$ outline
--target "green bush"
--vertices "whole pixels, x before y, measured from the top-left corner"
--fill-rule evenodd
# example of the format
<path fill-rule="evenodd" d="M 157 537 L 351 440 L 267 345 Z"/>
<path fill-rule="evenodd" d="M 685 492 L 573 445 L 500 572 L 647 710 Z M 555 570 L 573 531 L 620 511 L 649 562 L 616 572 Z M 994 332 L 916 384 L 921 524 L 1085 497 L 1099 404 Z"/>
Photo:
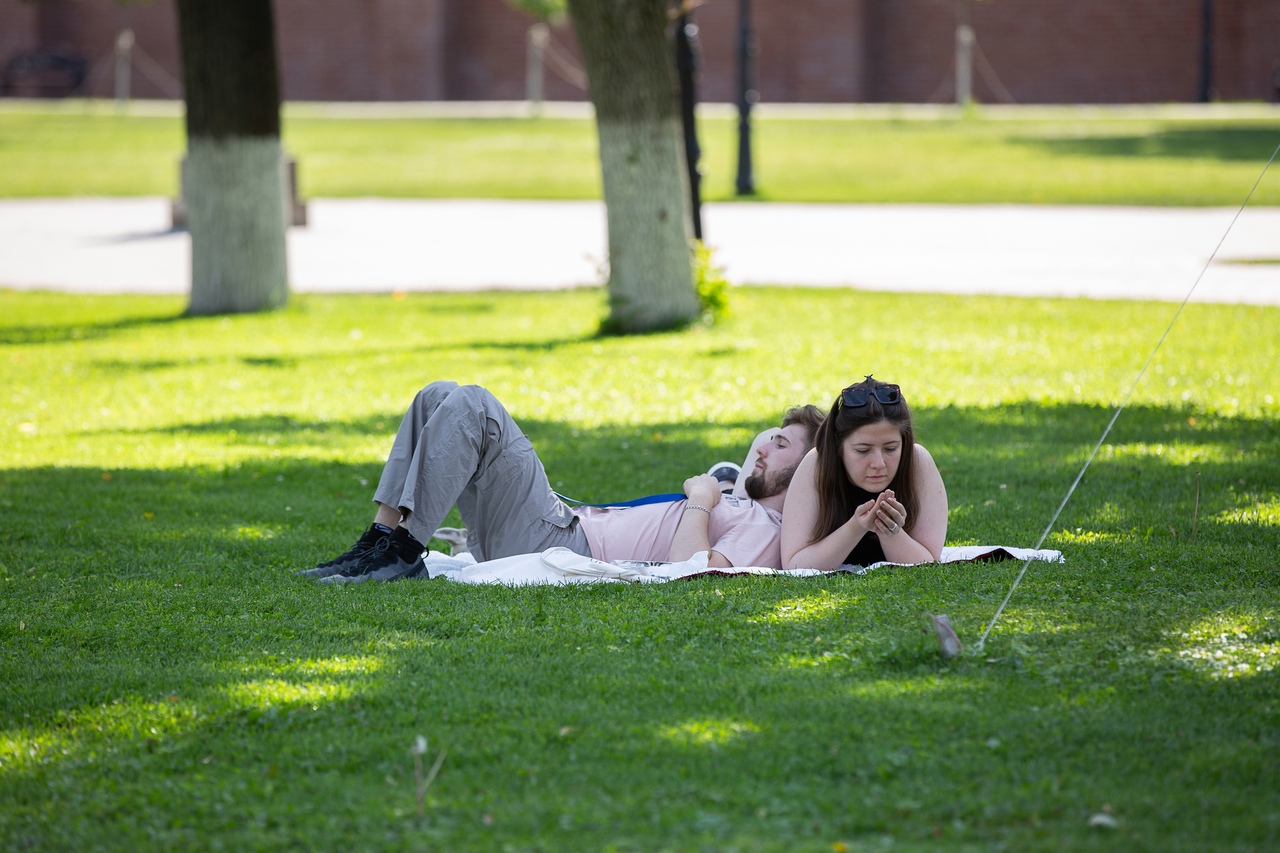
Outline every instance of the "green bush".
<path fill-rule="evenodd" d="M 695 242 L 694 257 L 694 278 L 702 313 L 703 322 L 709 324 L 727 315 L 729 310 L 729 284 L 724 274 L 724 269 L 715 263 L 714 256 L 716 250 L 699 240 Z"/>

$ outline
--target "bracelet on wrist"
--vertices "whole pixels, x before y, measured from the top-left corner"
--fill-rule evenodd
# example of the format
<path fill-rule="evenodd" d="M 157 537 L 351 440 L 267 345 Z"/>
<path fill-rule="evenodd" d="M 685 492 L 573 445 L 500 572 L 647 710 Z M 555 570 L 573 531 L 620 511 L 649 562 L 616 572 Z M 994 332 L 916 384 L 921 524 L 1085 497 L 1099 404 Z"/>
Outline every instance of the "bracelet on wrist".
<path fill-rule="evenodd" d="M 711 510 L 707 508 L 700 505 L 692 504 L 688 504 L 685 508 L 685 510 L 697 510 L 705 513 L 709 516 L 711 514 Z"/>

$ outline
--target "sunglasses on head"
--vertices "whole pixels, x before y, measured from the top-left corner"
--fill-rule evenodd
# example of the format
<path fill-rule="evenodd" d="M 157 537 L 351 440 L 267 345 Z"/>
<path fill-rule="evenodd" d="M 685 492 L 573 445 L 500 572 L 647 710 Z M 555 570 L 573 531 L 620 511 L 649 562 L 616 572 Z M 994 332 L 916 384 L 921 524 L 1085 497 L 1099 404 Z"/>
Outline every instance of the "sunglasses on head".
<path fill-rule="evenodd" d="M 900 403 L 902 399 L 900 388 L 897 384 L 877 383 L 870 385 L 873 377 L 867 376 L 863 382 L 844 388 L 841 394 L 842 405 L 853 408 L 858 408 L 866 405 L 872 396 L 883 405 L 890 405 Z"/>

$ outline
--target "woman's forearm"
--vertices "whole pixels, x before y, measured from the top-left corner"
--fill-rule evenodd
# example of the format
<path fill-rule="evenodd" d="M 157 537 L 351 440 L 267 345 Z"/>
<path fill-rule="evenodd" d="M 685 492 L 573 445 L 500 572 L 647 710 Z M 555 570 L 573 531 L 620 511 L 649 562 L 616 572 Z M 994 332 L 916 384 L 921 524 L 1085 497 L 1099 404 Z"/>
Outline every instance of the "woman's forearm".
<path fill-rule="evenodd" d="M 802 568 L 833 569 L 844 563 L 845 558 L 861 540 L 866 532 L 857 522 L 855 518 L 851 519 L 824 538 L 797 551 L 783 568 L 789 569 Z"/>
<path fill-rule="evenodd" d="M 904 529 L 897 533 L 887 536 L 881 535 L 880 540 L 886 559 L 890 562 L 909 564 L 931 563 L 937 560 L 936 556 L 925 546 L 911 537 Z"/>

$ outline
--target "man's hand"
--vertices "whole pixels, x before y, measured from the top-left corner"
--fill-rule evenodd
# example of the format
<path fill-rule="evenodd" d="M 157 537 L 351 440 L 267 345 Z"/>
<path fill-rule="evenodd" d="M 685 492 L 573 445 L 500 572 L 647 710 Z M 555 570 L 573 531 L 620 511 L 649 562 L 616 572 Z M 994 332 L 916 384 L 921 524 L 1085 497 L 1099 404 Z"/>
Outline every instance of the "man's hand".
<path fill-rule="evenodd" d="M 708 474 L 700 474 L 685 480 L 684 489 L 688 504 L 683 511 L 668 554 L 668 562 L 681 562 L 688 559 L 694 554 L 701 551 L 708 551 L 708 567 L 727 567 L 731 565 L 722 555 L 712 549 L 709 541 L 710 511 L 721 501 L 720 483 Z M 702 507 L 706 512 L 692 507 Z"/>
<path fill-rule="evenodd" d="M 683 490 L 688 499 L 690 504 L 704 507 L 708 510 L 712 509 L 720 500 L 722 496 L 720 482 L 708 474 L 701 474 L 688 478 L 684 483 Z"/>

